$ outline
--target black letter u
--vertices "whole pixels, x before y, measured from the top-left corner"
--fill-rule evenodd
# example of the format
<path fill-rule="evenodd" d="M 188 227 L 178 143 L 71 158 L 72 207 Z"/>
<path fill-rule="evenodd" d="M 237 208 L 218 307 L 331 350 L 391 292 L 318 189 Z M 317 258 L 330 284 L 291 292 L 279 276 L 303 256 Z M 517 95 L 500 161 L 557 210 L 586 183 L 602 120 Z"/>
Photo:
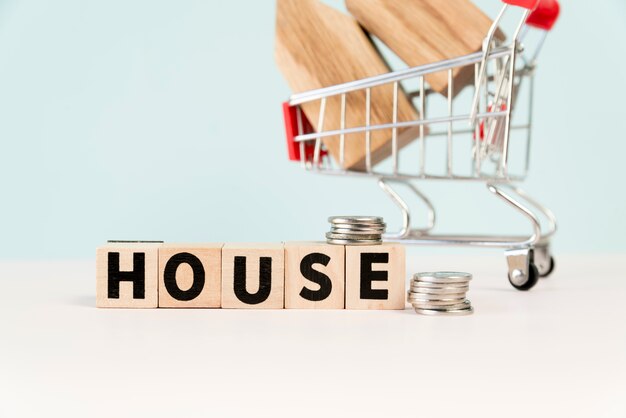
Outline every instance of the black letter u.
<path fill-rule="evenodd" d="M 259 288 L 257 292 L 253 294 L 249 293 L 246 288 L 246 257 L 242 256 L 235 256 L 234 261 L 234 292 L 237 298 L 242 302 L 249 305 L 257 305 L 267 300 L 271 292 L 272 276 L 272 261 L 271 257 L 260 257 L 259 280 Z"/>

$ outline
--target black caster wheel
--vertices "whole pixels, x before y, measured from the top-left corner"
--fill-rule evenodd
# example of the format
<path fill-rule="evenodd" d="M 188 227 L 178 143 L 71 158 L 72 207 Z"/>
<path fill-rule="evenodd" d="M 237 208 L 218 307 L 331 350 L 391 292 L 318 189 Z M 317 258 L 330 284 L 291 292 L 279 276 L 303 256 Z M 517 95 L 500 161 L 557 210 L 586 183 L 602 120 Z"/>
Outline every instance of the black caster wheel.
<path fill-rule="evenodd" d="M 542 278 L 546 278 L 550 276 L 554 271 L 555 267 L 555 261 L 553 257 L 550 257 L 550 261 L 549 268 L 544 273 L 540 274 L 541 279 Z"/>
<path fill-rule="evenodd" d="M 518 290 L 523 291 L 527 291 L 533 288 L 538 282 L 540 277 L 537 266 L 532 263 L 529 266 L 528 276 L 522 284 L 519 279 L 515 280 L 511 277 L 511 274 L 509 274 L 509 280 L 512 286 Z"/>

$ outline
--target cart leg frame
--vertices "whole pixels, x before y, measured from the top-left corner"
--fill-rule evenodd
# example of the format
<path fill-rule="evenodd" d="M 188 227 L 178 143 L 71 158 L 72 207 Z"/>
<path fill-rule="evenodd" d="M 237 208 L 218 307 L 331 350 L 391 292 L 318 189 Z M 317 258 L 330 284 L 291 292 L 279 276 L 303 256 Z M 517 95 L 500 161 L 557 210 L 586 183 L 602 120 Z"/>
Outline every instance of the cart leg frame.
<path fill-rule="evenodd" d="M 529 220 L 533 231 L 531 235 L 518 237 L 487 235 L 480 236 L 460 235 L 459 236 L 431 234 L 436 224 L 436 212 L 432 203 L 410 180 L 380 177 L 378 181 L 379 186 L 401 211 L 403 222 L 400 231 L 384 234 L 385 241 L 403 243 L 409 245 L 466 246 L 504 249 L 507 260 L 509 280 L 514 287 L 520 290 L 528 290 L 536 284 L 539 277 L 547 277 L 554 270 L 554 262 L 550 249 L 550 241 L 557 229 L 556 217 L 551 211 L 519 187 L 508 182 L 492 183 L 487 182 L 486 187 L 494 195 L 506 203 Z M 422 228 L 414 228 L 411 224 L 413 219 L 407 202 L 392 185 L 406 186 L 427 208 L 427 225 Z M 547 228 L 543 230 L 539 215 L 543 216 L 548 222 Z"/>

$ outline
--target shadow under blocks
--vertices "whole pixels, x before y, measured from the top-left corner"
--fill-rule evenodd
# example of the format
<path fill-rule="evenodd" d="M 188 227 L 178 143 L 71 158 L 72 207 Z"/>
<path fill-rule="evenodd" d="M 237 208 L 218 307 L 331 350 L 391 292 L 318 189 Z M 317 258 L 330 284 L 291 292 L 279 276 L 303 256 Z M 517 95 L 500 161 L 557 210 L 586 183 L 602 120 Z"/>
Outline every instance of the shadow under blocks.
<path fill-rule="evenodd" d="M 96 305 L 100 308 L 213 308 L 236 309 L 340 309 L 363 310 L 403 310 L 405 306 L 406 266 L 404 246 L 397 244 L 362 246 L 331 245 L 323 242 L 289 242 L 282 244 L 244 243 L 170 244 L 137 242 L 133 243 L 109 243 L 97 249 Z"/>

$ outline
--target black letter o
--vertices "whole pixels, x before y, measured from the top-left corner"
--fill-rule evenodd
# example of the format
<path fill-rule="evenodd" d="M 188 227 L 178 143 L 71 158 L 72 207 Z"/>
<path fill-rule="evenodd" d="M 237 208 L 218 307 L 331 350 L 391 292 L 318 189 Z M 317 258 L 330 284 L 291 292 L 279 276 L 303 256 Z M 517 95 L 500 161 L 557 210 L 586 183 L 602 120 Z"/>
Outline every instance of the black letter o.
<path fill-rule="evenodd" d="M 170 296 L 179 301 L 189 301 L 193 300 L 199 296 L 204 288 L 205 280 L 205 270 L 200 260 L 194 255 L 187 253 L 179 253 L 170 258 L 165 267 L 164 272 L 164 285 Z M 178 268 L 181 264 L 187 264 L 192 268 L 193 274 L 193 282 L 189 290 L 184 291 L 180 289 L 176 280 L 176 275 Z"/>

